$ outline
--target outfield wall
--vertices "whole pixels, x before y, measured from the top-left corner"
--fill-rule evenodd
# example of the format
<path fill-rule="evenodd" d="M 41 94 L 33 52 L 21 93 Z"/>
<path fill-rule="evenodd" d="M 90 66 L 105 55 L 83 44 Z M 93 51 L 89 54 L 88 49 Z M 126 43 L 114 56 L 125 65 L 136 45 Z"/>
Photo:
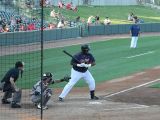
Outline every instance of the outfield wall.
<path fill-rule="evenodd" d="M 105 35 L 120 34 L 125 34 L 129 33 L 131 24 L 120 24 L 118 25 L 109 25 L 103 26 L 105 25 L 90 26 L 88 28 L 88 34 L 86 34 L 86 31 L 84 34 L 82 33 L 83 36 L 87 36 L 100 35 Z M 141 32 L 160 32 L 160 23 L 153 23 L 149 24 L 139 24 L 141 28 Z"/>
<path fill-rule="evenodd" d="M 18 32 L 4 33 L 0 33 L 0 44 L 1 46 L 14 45 L 24 44 L 31 43 L 40 42 L 41 40 L 40 41 L 41 32 L 39 31 L 29 31 L 25 32 Z M 80 37 L 80 33 L 78 32 L 80 32 L 79 28 L 63 28 L 65 29 L 60 29 L 46 30 L 44 31 L 43 36 L 44 41 L 48 41 L 59 40 L 66 39 L 66 40 L 70 38 L 75 38 Z"/>
<path fill-rule="evenodd" d="M 67 28 L 61 29 L 45 30 L 44 33 L 44 41 L 52 41 L 65 39 L 66 40 L 72 38 L 83 37 L 87 36 L 104 35 L 122 34 L 128 34 L 130 29 L 131 24 L 121 24 L 119 25 L 100 25 L 88 26 L 84 26 L 80 28 Z M 40 40 L 41 32 L 39 31 L 33 31 L 31 32 L 23 32 L 5 33 L 0 33 L 0 44 L 1 46 L 12 45 L 24 44 L 31 43 L 39 42 Z M 153 23 L 149 24 L 140 24 L 141 30 L 141 32 L 160 32 L 160 23 Z M 37 36 L 38 37 L 33 37 L 33 36 Z"/>

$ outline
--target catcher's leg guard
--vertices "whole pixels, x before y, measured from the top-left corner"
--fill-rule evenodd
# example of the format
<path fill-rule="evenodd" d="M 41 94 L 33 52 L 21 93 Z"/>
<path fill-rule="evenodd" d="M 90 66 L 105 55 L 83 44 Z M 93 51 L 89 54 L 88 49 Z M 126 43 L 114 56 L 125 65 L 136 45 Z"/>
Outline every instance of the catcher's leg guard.
<path fill-rule="evenodd" d="M 22 90 L 21 90 L 14 92 L 13 99 L 12 103 L 13 102 L 16 103 L 20 103 L 21 101 Z"/>
<path fill-rule="evenodd" d="M 47 102 L 48 102 L 52 95 L 52 90 L 50 89 L 46 89 L 43 99 L 43 106 L 46 106 Z"/>
<path fill-rule="evenodd" d="M 12 92 L 10 91 L 6 91 L 4 94 L 3 99 L 7 100 L 7 99 L 12 97 Z"/>
<path fill-rule="evenodd" d="M 2 104 L 10 104 L 10 101 L 6 100 L 12 97 L 12 92 L 8 91 L 7 90 L 4 94 L 3 98 L 2 99 Z"/>

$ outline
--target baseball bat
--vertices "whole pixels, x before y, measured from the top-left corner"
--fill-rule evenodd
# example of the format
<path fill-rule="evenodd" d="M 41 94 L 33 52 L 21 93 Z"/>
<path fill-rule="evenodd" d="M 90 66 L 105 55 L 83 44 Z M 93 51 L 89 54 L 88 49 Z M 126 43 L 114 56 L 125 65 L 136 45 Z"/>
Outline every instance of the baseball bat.
<path fill-rule="evenodd" d="M 69 56 L 73 59 L 77 61 L 79 63 L 81 63 L 79 60 L 69 53 L 65 50 L 63 50 L 64 53 Z"/>

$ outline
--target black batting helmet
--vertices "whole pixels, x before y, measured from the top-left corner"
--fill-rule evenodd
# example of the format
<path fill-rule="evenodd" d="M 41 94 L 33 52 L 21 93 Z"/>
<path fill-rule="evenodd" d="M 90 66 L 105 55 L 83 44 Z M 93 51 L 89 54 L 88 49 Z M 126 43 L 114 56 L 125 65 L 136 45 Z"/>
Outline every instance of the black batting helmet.
<path fill-rule="evenodd" d="M 91 49 L 90 48 L 88 44 L 85 44 L 81 46 L 81 51 L 84 53 L 89 53 L 87 52 Z"/>
<path fill-rule="evenodd" d="M 44 81 L 49 78 L 51 81 L 53 76 L 52 73 L 48 72 L 47 72 L 43 74 L 42 80 L 44 80 Z"/>
<path fill-rule="evenodd" d="M 24 62 L 20 61 L 17 61 L 15 64 L 15 68 L 22 67 L 24 66 Z"/>

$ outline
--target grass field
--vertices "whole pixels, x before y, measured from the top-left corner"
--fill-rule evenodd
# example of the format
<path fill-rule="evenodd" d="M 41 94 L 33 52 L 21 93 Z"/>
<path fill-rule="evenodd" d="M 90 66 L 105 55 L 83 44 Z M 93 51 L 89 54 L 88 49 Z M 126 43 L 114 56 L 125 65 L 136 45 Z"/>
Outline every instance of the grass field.
<path fill-rule="evenodd" d="M 160 83 L 156 84 L 154 84 L 154 85 L 150 87 L 154 88 L 160 88 Z"/>
<path fill-rule="evenodd" d="M 75 20 L 76 17 L 79 16 L 83 19 L 87 20 L 89 16 L 93 15 L 94 16 L 99 15 L 100 17 L 100 19 L 102 22 L 107 15 L 111 20 L 113 25 L 114 24 L 121 24 L 132 23 L 127 20 L 127 18 L 129 13 L 132 12 L 141 19 L 148 23 L 149 22 L 160 22 L 160 11 L 155 9 L 149 8 L 151 7 L 137 6 L 94 6 L 96 7 L 90 6 L 79 6 L 78 8 L 78 12 L 74 12 L 69 10 L 61 9 L 59 9 L 55 7 L 54 8 L 56 11 L 56 12 L 60 11 L 65 17 L 71 20 Z M 45 8 L 44 11 L 45 19 L 48 21 L 52 21 L 54 20 L 50 18 L 50 12 L 53 8 Z"/>
<path fill-rule="evenodd" d="M 129 38 L 123 39 L 116 39 L 109 41 L 107 41 L 91 43 L 91 51 L 95 57 L 96 61 L 96 66 L 92 67 L 90 70 L 93 75 L 95 79 L 97 84 L 107 80 L 111 80 L 115 78 L 126 76 L 146 69 L 154 67 L 159 65 L 160 53 L 160 49 L 159 45 L 160 43 L 159 36 L 155 37 L 140 37 L 138 43 L 138 48 L 134 49 L 130 49 L 129 47 L 130 43 L 130 39 Z M 40 72 L 40 51 L 35 52 L 25 53 L 18 55 L 14 55 L 2 56 L 0 57 L 1 61 L 1 71 L 5 71 L 12 66 L 11 65 L 11 64 L 6 65 L 5 63 L 14 63 L 14 61 L 19 60 L 19 59 L 24 61 L 26 65 L 24 75 L 22 79 L 23 80 L 19 80 L 19 84 L 24 88 L 28 88 L 40 78 L 39 74 Z M 80 46 L 79 45 L 75 45 L 73 46 L 58 48 L 48 49 L 44 50 L 44 71 L 49 71 L 53 73 L 54 73 L 55 78 L 60 78 L 64 76 L 65 74 L 69 74 L 70 76 L 70 71 L 71 67 L 70 64 L 70 60 L 71 58 L 65 55 L 62 51 L 64 48 L 72 54 L 76 53 L 80 50 Z M 83 82 L 85 81 L 81 81 L 75 86 L 85 86 L 87 85 Z M 62 83 L 55 86 L 53 87 L 61 87 L 66 83 Z M 1 73 L 1 77 L 3 73 Z"/>

